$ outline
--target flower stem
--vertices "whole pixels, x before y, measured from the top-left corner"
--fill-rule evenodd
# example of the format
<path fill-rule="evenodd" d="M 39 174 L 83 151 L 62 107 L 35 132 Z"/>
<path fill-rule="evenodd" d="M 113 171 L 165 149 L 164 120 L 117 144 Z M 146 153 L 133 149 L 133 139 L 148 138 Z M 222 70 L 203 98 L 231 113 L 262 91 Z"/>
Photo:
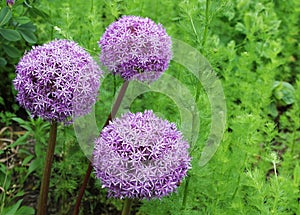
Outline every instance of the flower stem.
<path fill-rule="evenodd" d="M 185 209 L 187 201 L 187 196 L 188 190 L 189 180 L 190 176 L 188 175 L 185 182 L 184 191 L 182 204 L 182 208 Z"/>
<path fill-rule="evenodd" d="M 115 102 L 111 112 L 108 117 L 103 127 L 105 127 L 115 116 L 119 108 L 121 103 L 124 96 L 129 83 L 128 81 L 125 81 L 122 86 L 118 96 Z M 79 194 L 77 198 L 74 210 L 73 215 L 78 215 L 81 202 L 85 190 L 92 170 L 92 163 L 90 162 L 84 178 L 83 183 L 80 189 Z"/>
<path fill-rule="evenodd" d="M 81 200 L 84 194 L 84 192 L 88 182 L 90 174 L 91 174 L 92 168 L 91 161 L 88 166 L 88 168 L 86 172 L 86 174 L 83 181 L 82 185 L 80 189 L 79 194 L 77 198 L 74 210 L 73 215 L 77 215 L 79 213 L 79 209 L 81 202 Z"/>
<path fill-rule="evenodd" d="M 202 49 L 204 49 L 205 44 L 207 40 L 208 32 L 208 28 L 210 23 L 209 14 L 209 10 L 210 0 L 206 0 L 205 18 L 205 27 L 203 35 L 202 43 L 201 47 L 202 45 Z"/>
<path fill-rule="evenodd" d="M 51 169 L 54 152 L 56 142 L 57 130 L 57 123 L 56 121 L 52 121 L 50 129 L 50 135 L 48 147 L 46 157 L 45 165 L 43 174 L 43 178 L 40 190 L 40 194 L 39 198 L 37 211 L 37 215 L 43 215 L 47 214 L 47 203 L 49 187 L 50 177 L 51 173 Z"/>
<path fill-rule="evenodd" d="M 126 198 L 124 203 L 122 213 L 121 215 L 130 215 L 130 212 L 133 201 L 133 199 L 127 198 Z"/>

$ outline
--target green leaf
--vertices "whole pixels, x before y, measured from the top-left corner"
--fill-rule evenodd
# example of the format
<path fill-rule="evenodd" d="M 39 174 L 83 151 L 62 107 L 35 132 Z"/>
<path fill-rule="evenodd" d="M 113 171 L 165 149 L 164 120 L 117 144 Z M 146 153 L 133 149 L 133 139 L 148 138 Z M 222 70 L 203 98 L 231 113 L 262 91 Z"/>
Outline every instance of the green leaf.
<path fill-rule="evenodd" d="M 235 30 L 243 33 L 246 33 L 246 29 L 244 25 L 242 23 L 238 22 L 235 26 Z"/>
<path fill-rule="evenodd" d="M 274 117 L 274 118 L 278 116 L 278 111 L 276 107 L 276 105 L 273 101 L 268 107 L 269 114 L 273 117 Z"/>
<path fill-rule="evenodd" d="M 15 215 L 23 200 L 24 199 L 20 199 L 18 202 L 11 206 L 7 208 L 4 208 L 3 213 L 4 214 L 11 215 Z"/>
<path fill-rule="evenodd" d="M 0 96 L 0 105 L 3 105 L 4 107 L 5 103 L 3 97 Z M 1 57 L 0 60 L 1 62 Z M 6 61 L 5 58 L 4 60 Z"/>
<path fill-rule="evenodd" d="M 9 41 L 17 41 L 21 39 L 21 37 L 18 31 L 11 29 L 1 29 L 0 27 L 0 33 L 3 37 L 5 39 Z"/>
<path fill-rule="evenodd" d="M 30 23 L 23 24 L 17 27 L 17 30 L 24 30 L 34 32 L 36 31 L 36 27 L 32 24 L 34 23 L 28 22 Z"/>
<path fill-rule="evenodd" d="M 0 66 L 4 66 L 8 63 L 7 62 L 4 58 L 0 57 Z M 1 105 L 1 101 L 0 103 Z"/>
<path fill-rule="evenodd" d="M 2 172 L 4 175 L 7 174 L 7 167 L 2 163 L 0 163 L 0 174 Z M 2 185 L 1 184 L 1 186 L 2 186 Z"/>
<path fill-rule="evenodd" d="M 31 133 L 27 132 L 19 138 L 13 143 L 7 146 L 7 147 L 11 148 L 16 146 L 23 145 L 27 144 L 26 140 L 29 136 L 30 134 Z"/>
<path fill-rule="evenodd" d="M 28 167 L 27 173 L 25 177 L 26 178 L 33 172 L 39 168 L 42 167 L 43 164 L 42 163 L 40 159 L 37 159 L 33 160 L 30 164 L 29 169 Z"/>
<path fill-rule="evenodd" d="M 25 16 L 19 16 L 21 17 L 16 17 L 12 18 L 15 19 L 13 20 L 20 24 L 25 24 L 31 22 L 30 18 Z"/>
<path fill-rule="evenodd" d="M 33 32 L 29 30 L 19 30 L 20 33 L 25 40 L 29 43 L 36 43 L 37 41 L 37 39 Z"/>
<path fill-rule="evenodd" d="M 11 19 L 12 15 L 12 14 L 8 7 L 4 7 L 0 12 L 0 26 L 3 26 L 4 25 Z"/>
<path fill-rule="evenodd" d="M 49 15 L 41 10 L 38 9 L 34 7 L 33 6 L 30 10 L 30 13 L 34 14 L 33 15 L 41 17 L 45 19 L 45 20 L 49 19 Z"/>
<path fill-rule="evenodd" d="M 33 215 L 35 214 L 35 210 L 31 207 L 27 206 L 23 206 L 14 214 L 17 215 L 26 215 L 24 214 L 29 215 Z"/>
<path fill-rule="evenodd" d="M 293 86 L 287 82 L 285 82 L 275 81 L 274 85 L 273 86 L 274 95 L 277 100 L 285 105 L 289 105 L 294 103 L 295 101 L 295 90 Z"/>
<path fill-rule="evenodd" d="M 26 121 L 21 118 L 15 117 L 13 117 L 12 120 L 20 124 L 26 124 Z"/>
<path fill-rule="evenodd" d="M 20 197 L 24 196 L 25 191 L 24 193 L 24 191 L 19 191 L 18 193 L 17 191 L 17 195 L 16 193 L 13 198 L 15 199 L 16 197 Z"/>
<path fill-rule="evenodd" d="M 300 165 L 299 167 L 298 163 L 294 169 L 294 174 L 293 172 L 294 178 L 294 183 L 296 186 L 300 184 Z"/>
<path fill-rule="evenodd" d="M 22 164 L 23 166 L 27 164 L 28 162 L 32 160 L 34 156 L 32 155 L 27 156 L 23 161 Z"/>
<path fill-rule="evenodd" d="M 21 56 L 21 52 L 19 50 L 12 46 L 7 45 L 3 45 L 3 48 L 7 55 L 11 57 L 12 58 L 17 58 Z"/>

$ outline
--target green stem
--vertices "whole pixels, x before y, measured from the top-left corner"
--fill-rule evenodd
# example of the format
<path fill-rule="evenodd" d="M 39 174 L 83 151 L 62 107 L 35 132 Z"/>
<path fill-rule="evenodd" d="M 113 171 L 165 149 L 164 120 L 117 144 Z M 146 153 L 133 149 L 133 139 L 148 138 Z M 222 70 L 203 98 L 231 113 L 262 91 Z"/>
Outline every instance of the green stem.
<path fill-rule="evenodd" d="M 187 201 L 188 188 L 190 177 L 191 176 L 187 176 L 185 183 L 184 190 L 184 192 L 182 204 L 183 209 L 187 208 L 186 207 Z"/>
<path fill-rule="evenodd" d="M 7 179 L 8 174 L 8 170 L 6 167 L 6 171 L 4 181 L 2 187 L 3 185 L 3 188 L 2 193 L 3 191 L 2 199 L 1 203 L 0 214 L 2 214 L 4 208 L 6 195 L 6 190 L 5 190 Z"/>
<path fill-rule="evenodd" d="M 210 0 L 206 0 L 206 4 L 205 17 L 205 27 L 203 35 L 202 43 L 202 47 L 201 50 L 202 48 L 201 52 L 204 48 L 205 44 L 207 40 L 208 33 L 209 19 L 209 8 Z"/>
<path fill-rule="evenodd" d="M 275 194 L 273 206 L 273 212 L 275 213 L 277 206 L 279 198 L 279 192 L 280 194 L 279 188 L 278 177 L 277 173 L 276 162 L 274 161 L 272 161 L 273 165 L 274 172 L 275 178 L 276 192 L 274 192 Z"/>
<path fill-rule="evenodd" d="M 201 84 L 198 84 L 197 86 L 196 93 L 196 97 L 195 95 L 196 99 L 195 97 L 195 103 L 197 103 L 198 102 L 201 90 Z"/>
<path fill-rule="evenodd" d="M 190 20 L 194 33 L 195 34 L 197 43 L 199 43 L 200 39 L 199 41 L 199 37 L 196 29 L 194 24 L 193 19 L 191 14 L 188 14 L 188 15 L 190 19 Z"/>
<path fill-rule="evenodd" d="M 115 96 L 116 92 L 117 85 L 116 80 L 116 76 L 113 76 L 113 98 Z"/>
<path fill-rule="evenodd" d="M 236 185 L 236 187 L 233 193 L 232 197 L 232 201 L 234 200 L 237 194 L 238 190 L 240 188 L 240 184 L 241 176 L 242 173 L 243 175 L 243 171 L 241 169 L 240 172 L 241 173 L 240 175 L 239 173 L 238 179 Z M 245 157 L 243 162 L 242 169 L 246 168 L 246 161 L 248 160 L 248 156 L 249 155 L 245 154 Z"/>
<path fill-rule="evenodd" d="M 119 108 L 121 103 L 124 96 L 129 83 L 128 81 L 125 81 L 122 86 L 118 96 L 113 107 L 111 112 L 108 117 L 103 127 L 104 127 L 109 124 L 109 120 L 110 122 L 115 116 Z M 79 193 L 77 197 L 76 203 L 74 209 L 73 215 L 78 215 L 81 202 L 85 190 L 92 170 L 92 163 L 90 162 L 84 178 L 83 183 L 80 189 Z"/>
<path fill-rule="evenodd" d="M 209 10 L 210 0 L 206 0 L 205 18 L 205 26 L 202 40 L 201 49 L 200 51 L 203 52 L 205 44 L 206 44 L 208 34 L 209 20 Z M 200 95 L 201 89 L 201 85 L 199 84 L 197 85 L 196 96 L 196 102 L 197 104 Z M 198 38 L 198 35 L 195 28 L 194 27 L 193 23 L 192 21 L 192 25 L 197 38 Z"/>
<path fill-rule="evenodd" d="M 293 137 L 291 149 L 291 154 L 292 156 L 294 152 L 294 148 L 296 141 L 296 126 L 294 126 L 293 131 Z"/>
<path fill-rule="evenodd" d="M 127 198 L 126 198 L 124 202 L 122 213 L 122 215 L 130 215 L 130 212 L 133 201 L 133 199 Z"/>
<path fill-rule="evenodd" d="M 91 12 L 93 12 L 94 6 L 94 2 L 95 1 L 91 0 Z"/>
<path fill-rule="evenodd" d="M 51 173 L 51 169 L 53 158 L 55 148 L 57 132 L 57 123 L 56 121 L 52 121 L 50 129 L 50 135 L 47 152 L 46 157 L 45 165 L 43 174 L 43 178 L 40 190 L 40 194 L 39 198 L 37 211 L 37 215 L 45 215 L 47 212 L 47 203 L 49 187 L 50 177 Z"/>

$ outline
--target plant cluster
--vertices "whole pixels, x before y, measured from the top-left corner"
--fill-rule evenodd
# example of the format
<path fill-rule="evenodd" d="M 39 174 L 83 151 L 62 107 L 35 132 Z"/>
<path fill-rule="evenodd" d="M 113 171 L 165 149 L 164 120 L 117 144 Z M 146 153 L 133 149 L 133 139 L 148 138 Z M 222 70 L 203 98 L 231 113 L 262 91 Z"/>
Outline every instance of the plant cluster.
<path fill-rule="evenodd" d="M 97 60 L 105 46 L 104 41 L 97 43 L 109 25 L 116 20 L 122 20 L 122 15 L 148 17 L 156 23 L 162 23 L 166 30 L 161 32 L 188 43 L 202 53 L 208 60 L 221 81 L 226 98 L 227 112 L 226 130 L 221 143 L 215 155 L 205 166 L 199 166 L 198 162 L 211 128 L 211 111 L 209 101 L 204 88 L 186 68 L 170 60 L 171 55 L 167 54 L 161 61 L 162 69 L 166 63 L 170 63 L 166 73 L 174 77 L 184 84 L 194 97 L 199 110 L 200 128 L 197 141 L 189 150 L 192 168 L 188 172 L 188 177 L 181 182 L 166 180 L 154 186 L 163 187 L 170 186 L 168 191 L 178 186 L 177 191 L 162 198 L 133 202 L 132 212 L 140 215 L 181 214 L 298 214 L 300 210 L 300 164 L 299 160 L 300 150 L 299 144 L 300 134 L 300 108 L 299 43 L 300 3 L 296 0 L 285 1 L 231 0 L 212 1 L 208 0 L 167 1 L 125 1 L 121 0 L 103 1 L 28 1 L 18 1 L 0 2 L 0 53 L 1 85 L 0 106 L 5 108 L 0 113 L 1 124 L 0 135 L 0 214 L 34 214 L 36 206 L 49 136 L 50 123 L 38 118 L 29 118 L 27 113 L 14 102 L 16 93 L 13 88 L 12 81 L 16 77 L 15 68 L 24 52 L 30 50 L 33 43 L 43 44 L 55 39 L 74 40 Z M 51 178 L 50 182 L 48 211 L 52 214 L 68 214 L 73 211 L 76 197 L 88 162 L 79 146 L 72 125 L 64 126 L 59 124 Z M 96 169 L 96 175 L 92 174 L 86 188 L 81 206 L 80 214 L 118 214 L 122 208 L 122 202 L 112 198 L 107 198 L 108 190 L 101 187 L 115 187 L 111 195 L 124 194 L 130 187 L 121 179 L 130 177 L 135 172 L 127 171 L 127 175 L 116 174 L 115 184 L 103 183 L 98 179 L 114 174 L 108 166 L 100 172 Z M 122 123 L 122 117 L 106 128 L 96 141 L 98 147 L 105 147 L 107 153 L 120 158 L 124 155 L 134 157 L 127 163 L 123 161 L 115 164 L 120 169 L 124 165 L 139 165 L 150 169 L 152 163 L 145 163 L 142 156 L 150 157 L 147 149 L 162 145 L 150 145 L 131 147 L 124 140 L 130 139 L 128 133 L 112 134 L 109 128 L 134 125 Z M 141 112 L 140 116 L 147 109 L 151 109 L 165 118 L 176 123 L 176 127 L 181 130 L 178 110 L 175 103 L 168 97 L 156 92 L 148 92 L 137 96 L 129 108 L 132 113 Z M 100 88 L 100 97 L 96 101 L 95 107 L 98 127 L 102 127 L 110 110 L 114 98 L 125 77 L 132 77 L 127 75 L 121 76 L 106 76 Z M 108 52 L 104 70 L 115 69 L 114 73 L 121 74 L 116 68 L 127 68 L 121 58 L 116 59 Z M 115 42 L 109 45 L 114 47 L 121 43 L 125 50 L 133 44 L 138 46 L 145 41 L 143 37 L 139 40 L 126 44 L 117 36 Z M 165 131 L 160 127 L 156 136 L 147 137 L 148 128 L 145 133 L 131 134 L 146 139 L 161 138 Z M 153 155 L 158 163 L 165 151 L 171 150 L 163 146 L 162 150 Z M 130 64 L 131 72 L 138 75 L 147 68 L 138 69 Z M 111 148 L 102 143 L 103 137 L 115 143 Z M 179 138 L 174 125 L 169 124 L 169 131 Z M 142 183 L 136 183 L 134 189 L 147 191 Z M 166 35 L 161 47 L 166 48 L 170 44 Z M 130 35 L 136 35 L 129 25 L 125 30 Z M 135 53 L 128 53 L 128 57 L 132 57 Z M 141 37 L 145 31 L 141 28 Z M 175 160 L 178 154 L 173 152 Z M 173 162 L 170 168 L 176 168 Z M 174 144 L 185 144 L 179 141 Z M 121 189 L 117 189 L 117 185 L 121 185 Z M 186 174 L 186 167 L 182 174 Z"/>

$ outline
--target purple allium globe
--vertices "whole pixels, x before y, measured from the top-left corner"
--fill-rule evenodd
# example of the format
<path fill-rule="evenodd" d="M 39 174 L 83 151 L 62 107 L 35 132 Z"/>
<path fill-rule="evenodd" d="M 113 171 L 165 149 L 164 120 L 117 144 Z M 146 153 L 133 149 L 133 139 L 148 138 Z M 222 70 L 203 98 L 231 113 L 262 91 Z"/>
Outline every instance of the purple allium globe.
<path fill-rule="evenodd" d="M 21 106 L 30 111 L 33 116 L 38 116 L 46 120 L 53 120 L 61 122 L 68 122 L 72 116 L 80 116 L 89 112 L 92 106 L 96 101 L 102 72 L 97 64 L 87 52 L 75 42 L 66 40 L 55 40 L 41 46 L 37 46 L 23 56 L 16 67 L 16 77 L 13 82 L 16 90 L 18 91 L 17 100 Z"/>
<path fill-rule="evenodd" d="M 106 30 L 99 42 L 99 46 L 101 49 L 100 61 L 114 74 L 118 74 L 126 80 L 154 81 L 159 78 L 162 73 L 166 70 L 172 57 L 171 46 L 171 38 L 170 38 L 161 24 L 157 24 L 150 19 L 133 16 L 124 16 L 117 21 L 111 24 Z"/>
<path fill-rule="evenodd" d="M 101 180 L 103 187 L 108 187 L 108 196 L 118 198 L 144 198 L 148 199 L 153 198 L 160 198 L 174 191 L 178 186 L 187 173 L 190 168 L 190 157 L 188 153 L 189 144 L 183 140 L 181 132 L 176 129 L 176 125 L 167 121 L 157 117 L 151 110 L 147 110 L 143 113 L 129 113 L 125 114 L 120 118 L 114 119 L 110 124 L 103 128 L 99 138 L 96 139 L 93 155 L 93 164 L 97 178 Z"/>

